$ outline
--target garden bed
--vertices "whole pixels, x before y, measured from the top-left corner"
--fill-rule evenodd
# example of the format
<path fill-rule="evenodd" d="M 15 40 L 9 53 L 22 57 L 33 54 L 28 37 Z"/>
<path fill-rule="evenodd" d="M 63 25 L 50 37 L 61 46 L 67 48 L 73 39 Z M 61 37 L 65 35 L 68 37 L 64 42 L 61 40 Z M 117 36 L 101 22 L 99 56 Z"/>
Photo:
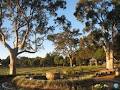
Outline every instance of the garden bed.
<path fill-rule="evenodd" d="M 27 78 L 24 76 L 18 76 L 14 78 L 12 82 L 18 87 L 21 88 L 25 88 L 22 90 L 26 89 L 24 90 L 28 89 L 26 90 L 40 90 L 38 89 L 45 90 L 73 90 L 70 88 L 76 88 L 81 86 L 82 88 L 82 85 L 85 85 L 93 81 L 92 78 L 92 76 L 88 78 L 89 77 L 85 78 L 73 79 L 65 79 L 51 80 L 43 80 L 31 79 Z"/>

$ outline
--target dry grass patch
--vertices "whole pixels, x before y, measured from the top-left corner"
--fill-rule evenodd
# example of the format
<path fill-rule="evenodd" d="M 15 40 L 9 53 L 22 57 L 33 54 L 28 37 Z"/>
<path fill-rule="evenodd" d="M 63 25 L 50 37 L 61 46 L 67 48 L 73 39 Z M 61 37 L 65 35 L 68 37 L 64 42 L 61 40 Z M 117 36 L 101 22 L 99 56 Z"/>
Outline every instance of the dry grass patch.
<path fill-rule="evenodd" d="M 65 79 L 51 80 L 38 80 L 34 79 L 30 80 L 31 79 L 24 77 L 26 76 L 18 76 L 13 79 L 13 83 L 18 87 L 27 88 L 27 90 L 30 89 L 36 90 L 39 89 L 45 89 L 46 90 L 51 89 L 52 90 L 53 88 L 59 90 L 66 90 L 67 87 L 68 89 L 69 90 L 70 90 L 71 87 L 76 87 L 76 85 L 81 85 L 86 83 L 86 84 L 91 81 L 92 83 L 92 77 L 80 79 Z"/>

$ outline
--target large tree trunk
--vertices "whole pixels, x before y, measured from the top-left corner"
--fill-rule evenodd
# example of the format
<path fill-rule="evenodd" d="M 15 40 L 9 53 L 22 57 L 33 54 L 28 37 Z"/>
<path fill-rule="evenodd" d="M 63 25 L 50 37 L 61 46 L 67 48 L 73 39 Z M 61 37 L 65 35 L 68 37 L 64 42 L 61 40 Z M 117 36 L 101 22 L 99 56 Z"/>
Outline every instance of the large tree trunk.
<path fill-rule="evenodd" d="M 16 52 L 15 51 L 11 51 L 10 54 L 10 59 L 9 70 L 10 68 L 9 74 L 11 75 L 15 75 L 16 73 Z"/>
<path fill-rule="evenodd" d="M 106 68 L 109 69 L 114 69 L 113 62 L 113 57 L 114 59 L 113 54 L 113 50 L 110 50 L 105 52 L 106 54 Z"/>

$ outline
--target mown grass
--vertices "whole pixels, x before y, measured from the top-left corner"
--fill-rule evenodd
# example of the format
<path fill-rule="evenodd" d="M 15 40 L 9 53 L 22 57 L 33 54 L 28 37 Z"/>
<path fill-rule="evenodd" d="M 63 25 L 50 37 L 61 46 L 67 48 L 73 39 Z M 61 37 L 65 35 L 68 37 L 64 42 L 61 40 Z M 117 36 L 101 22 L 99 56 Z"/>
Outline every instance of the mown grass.
<path fill-rule="evenodd" d="M 22 68 L 21 66 L 21 68 L 17 68 L 17 74 L 45 74 L 45 73 L 50 71 L 53 72 L 64 72 L 68 73 L 68 74 L 73 72 L 76 71 L 82 71 L 86 72 L 90 71 L 88 72 L 99 70 L 97 69 L 104 68 L 104 66 L 76 66 L 74 67 L 26 67 Z M 8 75 L 9 72 L 9 68 L 6 68 L 0 67 L 0 75 Z"/>

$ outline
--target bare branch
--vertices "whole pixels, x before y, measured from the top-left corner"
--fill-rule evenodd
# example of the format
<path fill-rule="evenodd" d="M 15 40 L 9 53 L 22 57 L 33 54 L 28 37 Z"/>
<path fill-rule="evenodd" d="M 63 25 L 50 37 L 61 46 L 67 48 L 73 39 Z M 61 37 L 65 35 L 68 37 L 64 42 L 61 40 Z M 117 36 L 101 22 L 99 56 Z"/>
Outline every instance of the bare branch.
<path fill-rule="evenodd" d="M 29 53 L 36 53 L 36 51 L 32 51 L 24 50 L 25 51 L 21 51 L 16 54 L 18 55 L 26 52 Z"/>

